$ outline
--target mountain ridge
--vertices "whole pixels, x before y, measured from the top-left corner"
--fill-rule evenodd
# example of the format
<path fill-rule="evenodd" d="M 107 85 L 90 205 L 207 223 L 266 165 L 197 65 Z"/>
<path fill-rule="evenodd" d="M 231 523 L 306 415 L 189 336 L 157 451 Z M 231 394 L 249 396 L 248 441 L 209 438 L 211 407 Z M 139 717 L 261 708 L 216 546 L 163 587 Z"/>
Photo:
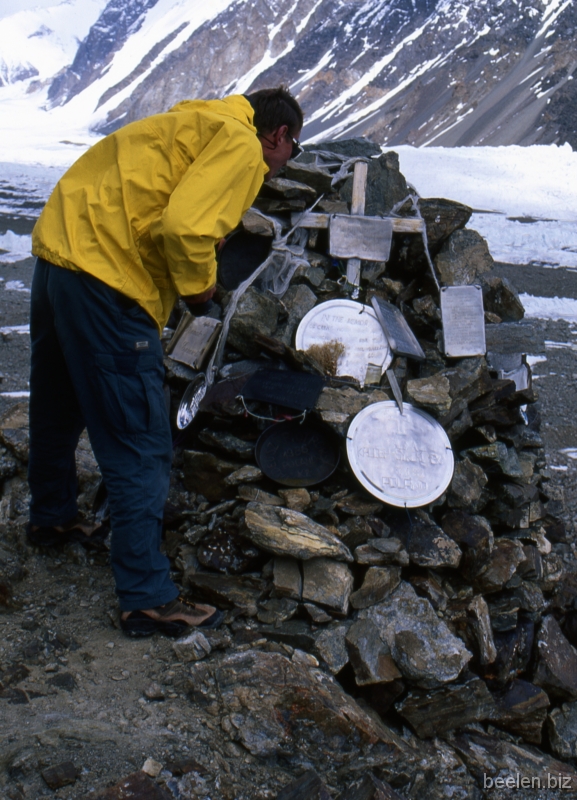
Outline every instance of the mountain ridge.
<path fill-rule="evenodd" d="M 47 85 L 47 111 L 85 99 L 84 107 L 92 106 L 85 122 L 91 130 L 104 134 L 134 119 L 162 111 L 185 97 L 216 97 L 282 83 L 288 84 L 303 106 L 307 120 L 302 137 L 310 141 L 364 135 L 380 144 L 393 146 L 401 144 L 455 146 L 568 143 L 577 149 L 577 90 L 573 78 L 577 63 L 573 41 L 577 26 L 577 10 L 569 0 L 477 0 L 474 4 L 453 0 L 217 0 L 209 5 L 198 0 L 110 0 L 79 45 L 70 64 L 43 82 L 34 80 L 34 58 L 22 59 L 21 83 L 29 93 Z M 7 75 L 5 83 L 18 83 L 17 65 L 4 72 L 0 56 L 0 75 Z M 3 19 L 0 23 L 0 54 L 3 50 Z M 68 0 L 81 10 L 81 0 Z"/>

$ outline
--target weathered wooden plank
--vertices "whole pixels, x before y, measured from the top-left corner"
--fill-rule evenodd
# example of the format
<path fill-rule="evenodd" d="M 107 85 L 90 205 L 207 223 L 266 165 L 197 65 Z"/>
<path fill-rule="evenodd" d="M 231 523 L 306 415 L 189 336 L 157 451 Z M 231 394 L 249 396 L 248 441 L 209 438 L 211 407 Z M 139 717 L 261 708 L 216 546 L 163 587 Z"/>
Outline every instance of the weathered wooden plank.
<path fill-rule="evenodd" d="M 416 218 L 392 218 L 394 233 L 421 233 L 423 226 L 423 221 Z M 310 229 L 326 229 L 329 225 L 330 214 L 310 212 L 304 216 L 298 226 Z M 291 223 L 294 226 L 302 215 L 298 213 L 293 213 Z"/>
<path fill-rule="evenodd" d="M 365 200 L 368 166 L 367 162 L 358 162 L 354 164 L 351 210 L 351 215 L 364 215 L 365 207 Z M 346 275 L 348 283 L 359 286 L 361 278 L 361 261 L 359 257 L 349 258 L 347 262 L 347 270 Z M 353 299 L 358 292 L 354 292 Z"/>

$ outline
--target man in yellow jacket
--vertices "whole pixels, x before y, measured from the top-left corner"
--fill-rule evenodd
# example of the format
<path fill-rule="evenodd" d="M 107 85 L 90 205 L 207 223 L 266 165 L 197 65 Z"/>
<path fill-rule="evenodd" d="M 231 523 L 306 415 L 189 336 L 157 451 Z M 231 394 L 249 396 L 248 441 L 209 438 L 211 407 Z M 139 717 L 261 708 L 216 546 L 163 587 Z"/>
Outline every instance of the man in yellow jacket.
<path fill-rule="evenodd" d="M 38 546 L 54 546 L 74 538 L 89 539 L 90 530 L 77 521 L 75 451 L 81 431 L 86 427 L 108 492 L 112 532 L 111 557 L 123 628 L 128 635 L 143 636 L 159 631 L 176 636 L 192 626 L 213 627 L 220 623 L 223 614 L 209 605 L 183 603 L 169 575 L 169 561 L 160 552 L 163 510 L 168 490 L 172 447 L 163 389 L 163 357 L 159 336 L 179 295 L 199 315 L 214 292 L 216 277 L 215 245 L 237 225 L 261 188 L 297 151 L 303 120 L 301 108 L 283 87 L 217 100 L 184 101 L 166 112 L 127 125 L 96 144 L 71 167 L 56 186 L 33 231 L 33 253 L 38 257 L 32 286 L 31 309 L 31 369 L 29 482 L 32 496 L 27 538 Z"/>

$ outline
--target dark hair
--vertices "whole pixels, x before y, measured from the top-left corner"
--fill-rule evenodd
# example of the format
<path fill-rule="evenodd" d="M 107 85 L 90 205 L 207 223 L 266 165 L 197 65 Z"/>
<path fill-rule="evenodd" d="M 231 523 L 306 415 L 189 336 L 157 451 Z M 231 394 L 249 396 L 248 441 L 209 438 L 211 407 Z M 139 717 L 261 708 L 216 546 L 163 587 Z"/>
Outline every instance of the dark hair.
<path fill-rule="evenodd" d="M 258 133 L 270 133 L 283 125 L 287 125 L 288 131 L 291 136 L 300 131 L 303 125 L 303 113 L 297 101 L 286 87 L 280 86 L 276 88 L 259 90 L 244 96 L 250 103 L 254 110 L 254 123 Z"/>

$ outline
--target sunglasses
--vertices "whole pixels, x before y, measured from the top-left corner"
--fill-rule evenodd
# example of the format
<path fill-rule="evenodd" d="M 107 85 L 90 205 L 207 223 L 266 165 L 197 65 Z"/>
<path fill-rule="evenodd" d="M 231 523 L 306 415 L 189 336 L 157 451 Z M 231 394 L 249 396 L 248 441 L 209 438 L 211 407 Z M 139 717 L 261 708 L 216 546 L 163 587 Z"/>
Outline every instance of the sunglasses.
<path fill-rule="evenodd" d="M 291 137 L 292 144 L 291 159 L 294 159 L 304 151 L 304 150 L 299 141 L 295 138 Z"/>

